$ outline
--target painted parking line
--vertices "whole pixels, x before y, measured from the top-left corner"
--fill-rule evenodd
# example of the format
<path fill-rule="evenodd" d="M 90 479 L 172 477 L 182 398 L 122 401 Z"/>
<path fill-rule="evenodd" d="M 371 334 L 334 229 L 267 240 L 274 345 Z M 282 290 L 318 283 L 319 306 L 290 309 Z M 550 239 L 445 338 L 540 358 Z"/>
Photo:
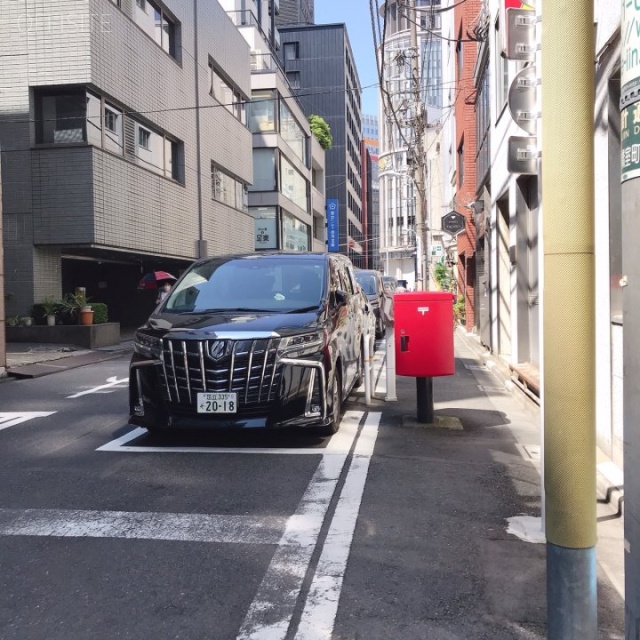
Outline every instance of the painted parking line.
<path fill-rule="evenodd" d="M 50 412 L 0 412 L 0 430 L 8 428 L 35 418 L 46 417 L 55 413 L 55 411 Z"/>
<path fill-rule="evenodd" d="M 293 616 L 295 605 L 300 595 L 310 562 L 317 545 L 320 531 L 347 457 L 337 455 L 324 457 L 302 499 L 296 513 L 291 519 L 241 627 L 237 640 L 283 640 L 287 637 Z M 352 459 L 311 586 L 296 637 L 300 640 L 315 638 L 331 638 L 345 569 L 350 550 L 370 461 L 377 435 L 381 413 L 373 413 L 368 415 L 357 441 Z"/>
<path fill-rule="evenodd" d="M 224 454 L 230 453 L 272 455 L 346 455 L 350 450 L 356 435 L 363 413 L 355 411 L 346 411 L 343 417 L 338 433 L 332 436 L 325 448 L 273 448 L 225 447 L 145 446 L 132 444 L 135 440 L 148 433 L 146 429 L 138 427 L 118 438 L 111 441 L 97 449 L 97 451 L 128 453 L 183 453 Z"/>
<path fill-rule="evenodd" d="M 371 459 L 377 437 L 379 424 L 381 417 L 381 413 L 370 413 L 367 417 L 362 431 L 355 448 L 353 459 L 334 514 L 311 585 L 296 635 L 294 640 L 331 640 L 346 568 Z"/>

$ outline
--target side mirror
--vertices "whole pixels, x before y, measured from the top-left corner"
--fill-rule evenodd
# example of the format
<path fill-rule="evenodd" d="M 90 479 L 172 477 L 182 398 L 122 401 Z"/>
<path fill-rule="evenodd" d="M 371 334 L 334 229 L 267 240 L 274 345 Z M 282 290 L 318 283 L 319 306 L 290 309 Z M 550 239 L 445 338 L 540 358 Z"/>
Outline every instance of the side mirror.
<path fill-rule="evenodd" d="M 342 306 L 347 303 L 348 299 L 348 294 L 344 291 L 339 289 L 334 292 L 334 296 L 335 302 L 337 306 Z"/>

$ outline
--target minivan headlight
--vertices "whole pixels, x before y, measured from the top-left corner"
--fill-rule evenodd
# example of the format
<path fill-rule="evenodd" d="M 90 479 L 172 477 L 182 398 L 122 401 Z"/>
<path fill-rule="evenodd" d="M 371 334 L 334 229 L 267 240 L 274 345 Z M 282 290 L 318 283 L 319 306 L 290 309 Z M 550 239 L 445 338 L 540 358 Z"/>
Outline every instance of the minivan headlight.
<path fill-rule="evenodd" d="M 139 354 L 147 357 L 160 358 L 162 351 L 162 341 L 160 338 L 140 332 L 136 332 L 134 335 L 134 351 Z"/>
<path fill-rule="evenodd" d="M 325 331 L 311 333 L 298 335 L 283 338 L 280 343 L 279 353 L 280 357 L 299 358 L 312 355 L 320 352 L 324 347 L 326 343 Z"/>

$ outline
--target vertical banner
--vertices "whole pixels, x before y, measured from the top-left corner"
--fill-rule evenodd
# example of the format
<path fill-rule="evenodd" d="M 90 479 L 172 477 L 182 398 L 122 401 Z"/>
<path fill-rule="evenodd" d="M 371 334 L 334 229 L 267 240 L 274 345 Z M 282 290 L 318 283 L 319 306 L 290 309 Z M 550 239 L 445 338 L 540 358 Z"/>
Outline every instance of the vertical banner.
<path fill-rule="evenodd" d="M 621 182 L 640 177 L 640 7 L 640 3 L 627 0 L 622 1 L 621 84 Z"/>
<path fill-rule="evenodd" d="M 327 213 L 327 247 L 329 252 L 339 252 L 339 207 L 337 199 L 327 199 L 326 203 Z"/>
<path fill-rule="evenodd" d="M 636 1 L 622 0 L 622 22 L 623 28 L 621 50 L 621 105 L 624 107 L 640 100 L 640 3 Z"/>

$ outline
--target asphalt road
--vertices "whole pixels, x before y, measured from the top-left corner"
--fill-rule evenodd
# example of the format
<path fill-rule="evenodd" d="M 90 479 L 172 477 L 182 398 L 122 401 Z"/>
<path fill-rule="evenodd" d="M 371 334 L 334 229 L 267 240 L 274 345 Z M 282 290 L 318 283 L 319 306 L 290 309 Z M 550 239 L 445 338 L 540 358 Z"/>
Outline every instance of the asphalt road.
<path fill-rule="evenodd" d="M 347 404 L 340 432 L 331 439 L 302 434 L 154 437 L 126 425 L 128 357 L 31 380 L 11 380 L 0 384 L 0 636 L 1 640 L 173 639 L 198 640 L 460 639 L 545 638 L 544 545 L 527 543 L 507 533 L 508 517 L 540 514 L 538 469 L 523 453 L 535 451 L 538 425 L 505 394 L 480 380 L 471 359 L 459 357 L 456 377 L 434 381 L 437 413 L 456 417 L 463 430 L 427 429 L 415 425 L 412 386 L 398 386 L 398 403 L 375 402 L 367 408 L 359 395 Z M 621 601 L 603 576 L 599 603 L 602 639 L 621 638 Z"/>

